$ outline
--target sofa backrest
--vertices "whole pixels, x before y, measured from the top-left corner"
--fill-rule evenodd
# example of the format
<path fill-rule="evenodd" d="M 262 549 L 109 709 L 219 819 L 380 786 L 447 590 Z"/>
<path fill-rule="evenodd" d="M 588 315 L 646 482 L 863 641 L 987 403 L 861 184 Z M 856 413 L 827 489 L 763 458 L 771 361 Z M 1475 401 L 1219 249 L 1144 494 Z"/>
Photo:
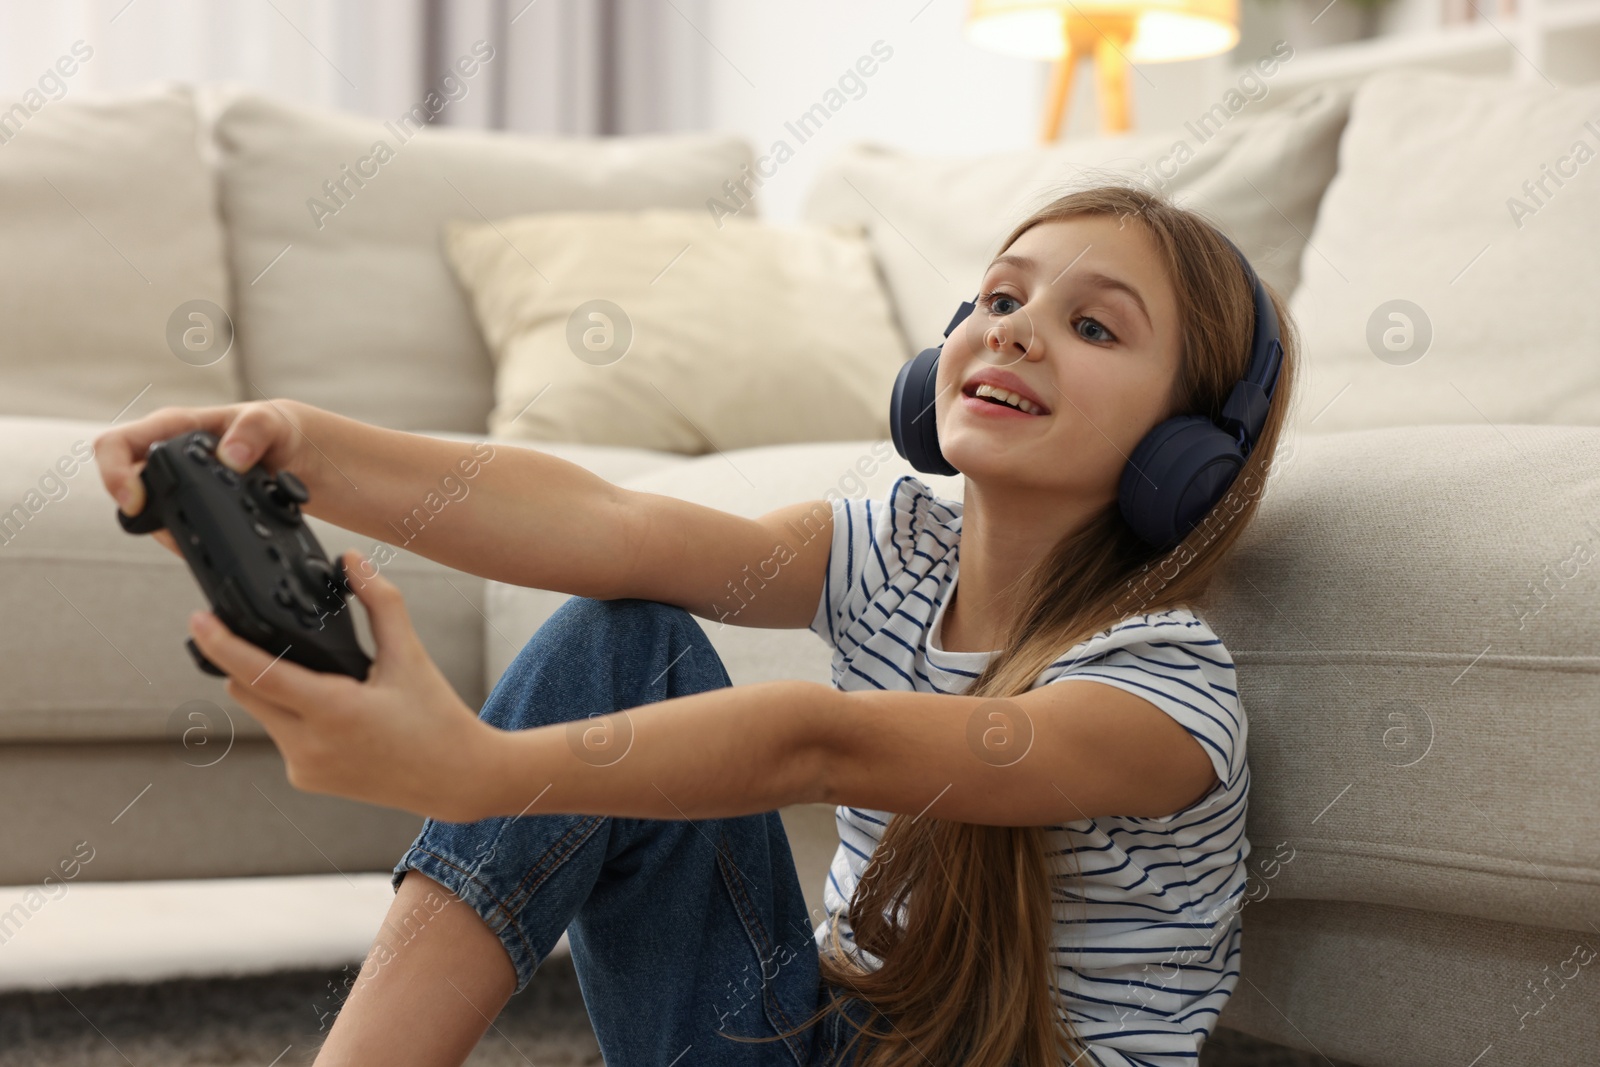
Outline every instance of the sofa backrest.
<path fill-rule="evenodd" d="M 1200 211 L 1224 228 L 1251 258 L 1262 278 L 1287 299 L 1298 283 L 1301 257 L 1323 194 L 1334 175 L 1350 97 L 1349 89 L 1315 88 L 1258 115 L 1243 109 L 1229 118 L 1157 133 L 1088 139 L 1021 151 L 965 157 L 931 157 L 871 144 L 858 145 L 830 160 L 817 179 L 804 211 L 812 222 L 863 224 L 869 234 L 903 329 L 913 349 L 935 344 L 958 303 L 972 296 L 988 263 L 1011 228 L 1033 210 L 1068 189 L 1129 180 Z"/>
<path fill-rule="evenodd" d="M 0 320 L 4 331 L 0 346 L 0 415 L 46 416 L 107 422 L 164 406 L 230 403 L 242 394 L 235 360 L 215 345 L 183 344 L 225 324 L 215 312 L 188 317 L 203 301 L 225 313 L 229 299 L 223 233 L 216 214 L 214 187 L 201 155 L 193 95 L 183 87 L 164 87 L 105 98 L 71 96 L 53 101 L 35 91 L 0 115 Z"/>
<path fill-rule="evenodd" d="M 1299 428 L 1318 433 L 1427 423 L 1600 425 L 1600 112 L 1600 85 L 1553 88 L 1543 83 L 1405 70 L 1371 76 L 1356 91 L 1341 148 L 1339 173 L 1329 188 L 1304 260 L 1304 280 L 1292 303 L 1313 371 L 1297 421 Z"/>
<path fill-rule="evenodd" d="M 485 433 L 493 388 L 492 366 L 471 311 L 441 251 L 442 227 L 448 220 L 488 221 L 531 212 L 671 207 L 699 209 L 752 159 L 743 139 L 721 134 L 663 135 L 607 139 L 542 137 L 437 129 L 288 106 L 243 93 L 224 108 L 216 121 L 222 215 L 227 227 L 244 386 L 250 397 L 288 395 L 371 423 L 402 429 Z M 537 267 L 537 249 L 517 250 Z"/>

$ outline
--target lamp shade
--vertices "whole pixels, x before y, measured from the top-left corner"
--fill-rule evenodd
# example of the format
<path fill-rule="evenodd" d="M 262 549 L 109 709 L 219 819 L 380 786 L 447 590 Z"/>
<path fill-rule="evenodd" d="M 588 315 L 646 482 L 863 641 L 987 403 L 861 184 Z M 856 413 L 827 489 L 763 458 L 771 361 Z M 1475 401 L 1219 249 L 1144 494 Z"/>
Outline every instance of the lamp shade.
<path fill-rule="evenodd" d="M 1058 59 L 1063 55 L 1068 20 L 1120 22 L 1134 22 L 1130 43 L 1122 50 L 1129 63 L 1158 62 L 1198 58 L 1227 51 L 1238 43 L 1238 0 L 998 0 L 971 0 L 965 35 L 972 43 L 996 52 L 1032 59 Z"/>

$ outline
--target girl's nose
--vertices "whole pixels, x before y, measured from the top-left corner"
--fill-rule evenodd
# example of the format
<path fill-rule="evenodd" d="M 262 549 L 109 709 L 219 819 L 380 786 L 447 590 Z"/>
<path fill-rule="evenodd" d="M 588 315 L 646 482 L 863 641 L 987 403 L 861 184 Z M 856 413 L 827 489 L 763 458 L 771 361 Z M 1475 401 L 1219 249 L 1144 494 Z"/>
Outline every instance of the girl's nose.
<path fill-rule="evenodd" d="M 1030 322 L 1024 314 L 1018 322 L 1018 315 L 1008 315 L 987 326 L 983 335 L 983 344 L 987 351 L 996 356 L 1002 355 L 1011 361 L 1028 357 L 1036 347 Z"/>

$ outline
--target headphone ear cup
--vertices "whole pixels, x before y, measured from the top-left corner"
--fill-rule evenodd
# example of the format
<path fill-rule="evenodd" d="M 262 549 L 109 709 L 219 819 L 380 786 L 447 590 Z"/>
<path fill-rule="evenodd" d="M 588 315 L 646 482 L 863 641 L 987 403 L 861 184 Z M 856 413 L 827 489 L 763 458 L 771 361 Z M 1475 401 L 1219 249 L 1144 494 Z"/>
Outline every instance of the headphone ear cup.
<path fill-rule="evenodd" d="M 937 374 L 940 348 L 927 348 L 900 368 L 891 398 L 890 427 L 894 445 L 898 453 L 920 472 L 943 475 L 954 475 L 960 472 L 944 458 L 939 446 L 934 402 L 937 395 Z"/>
<path fill-rule="evenodd" d="M 1151 430 L 1140 442 L 1123 470 L 1119 486 L 1119 505 L 1124 518 L 1141 539 L 1164 550 L 1177 545 L 1223 497 L 1246 461 L 1233 437 L 1202 415 L 1184 415 L 1168 419 Z"/>

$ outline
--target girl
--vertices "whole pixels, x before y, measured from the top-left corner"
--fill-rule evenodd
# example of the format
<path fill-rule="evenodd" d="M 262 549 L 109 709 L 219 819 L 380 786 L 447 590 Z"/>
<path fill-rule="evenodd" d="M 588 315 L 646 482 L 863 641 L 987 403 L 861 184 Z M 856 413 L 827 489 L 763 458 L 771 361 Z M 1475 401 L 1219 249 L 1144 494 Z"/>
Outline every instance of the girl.
<path fill-rule="evenodd" d="M 439 514 L 411 545 L 434 560 L 493 579 L 574 594 L 529 641 L 476 716 L 452 691 L 419 643 L 396 588 L 353 552 L 344 560 L 371 621 L 378 654 L 365 684 L 273 659 L 197 611 L 190 632 L 205 655 L 231 676 L 226 689 L 274 738 L 295 787 L 406 809 L 429 819 L 395 869 L 391 915 L 316 1062 L 458 1065 L 566 930 L 601 1048 L 610 1065 L 854 1064 L 858 1067 L 1192 1064 L 1237 981 L 1246 838 L 1246 725 L 1228 650 L 1191 607 L 1255 511 L 1291 397 L 1297 346 L 1285 328 L 1279 379 L 1247 462 L 1221 499 L 1173 546 L 1141 540 L 1119 506 L 1119 485 L 1149 475 L 1129 459 L 1153 426 L 1188 412 L 1216 420 L 1250 358 L 1255 320 L 1251 275 L 1227 241 L 1199 217 L 1133 188 L 1102 187 L 1060 197 L 1017 226 L 985 273 L 977 310 L 945 340 L 934 384 L 938 449 L 965 476 L 962 501 L 938 499 L 918 477 L 900 477 L 884 499 L 801 502 L 753 521 L 659 495 L 623 491 L 574 465 L 533 450 L 501 449 L 478 469 L 470 504 Z M 310 488 L 313 514 L 379 539 L 470 446 L 375 428 L 290 400 L 189 411 L 166 409 L 96 440 L 105 483 L 130 515 L 144 505 L 135 468 L 151 442 L 197 426 L 218 434 L 226 463 L 293 470 Z M 833 687 L 786 680 L 734 688 L 699 624 L 746 565 L 775 557 L 780 566 L 734 617 L 743 626 L 809 628 L 833 647 Z M 776 808 L 815 800 L 836 804 L 841 842 L 825 887 L 826 915 L 813 931 Z"/>

